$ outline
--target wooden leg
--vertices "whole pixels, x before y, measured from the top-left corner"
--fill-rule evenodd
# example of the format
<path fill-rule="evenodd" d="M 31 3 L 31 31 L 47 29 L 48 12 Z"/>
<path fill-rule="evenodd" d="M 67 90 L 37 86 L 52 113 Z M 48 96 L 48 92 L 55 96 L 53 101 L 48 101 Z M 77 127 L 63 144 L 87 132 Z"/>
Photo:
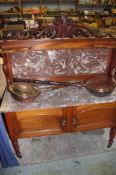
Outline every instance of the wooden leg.
<path fill-rule="evenodd" d="M 22 158 L 22 156 L 19 149 L 18 140 L 11 140 L 13 147 L 18 158 Z"/>
<path fill-rule="evenodd" d="M 116 128 L 112 128 L 111 127 L 110 132 L 109 138 L 110 136 L 109 140 L 108 147 L 109 148 L 112 146 L 114 138 L 115 138 L 116 134 Z"/>
<path fill-rule="evenodd" d="M 15 113 L 11 112 L 13 113 L 5 113 L 5 121 L 6 123 L 9 136 L 10 139 L 12 143 L 12 145 L 15 151 L 18 158 L 22 158 L 22 156 L 20 152 L 18 143 L 16 131 L 14 129 L 14 125 L 13 125 L 15 121 Z"/>

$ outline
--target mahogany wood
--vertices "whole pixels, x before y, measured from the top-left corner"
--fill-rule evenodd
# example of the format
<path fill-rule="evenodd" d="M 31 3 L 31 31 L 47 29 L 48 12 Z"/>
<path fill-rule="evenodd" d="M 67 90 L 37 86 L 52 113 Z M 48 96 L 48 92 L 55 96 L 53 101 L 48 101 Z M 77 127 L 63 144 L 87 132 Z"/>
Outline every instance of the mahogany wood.
<path fill-rule="evenodd" d="M 30 49 L 31 47 L 31 50 L 44 50 L 49 49 L 47 50 L 60 49 L 66 49 L 88 48 L 101 48 L 106 47 L 111 48 L 111 55 L 109 58 L 109 62 L 107 66 L 107 73 L 110 74 L 110 70 L 112 71 L 113 66 L 111 65 L 115 65 L 115 58 L 116 48 L 115 50 L 116 45 L 116 41 L 115 39 L 107 38 L 102 39 L 96 38 L 88 38 L 86 39 L 58 39 L 51 40 L 46 39 L 40 40 L 23 40 L 9 41 L 5 41 L 2 43 L 1 44 L 1 48 L 3 52 L 5 51 L 13 50 L 14 53 L 15 50 L 22 50 L 23 51 L 25 47 Z M 68 76 L 64 74 L 62 77 L 57 75 L 58 76 L 43 76 L 39 77 L 39 80 L 44 80 L 63 81 L 72 80 L 76 79 L 81 80 L 86 79 L 92 76 L 97 75 L 95 74 L 81 74 L 74 76 L 76 75 L 68 75 Z M 7 82 L 8 84 L 12 82 L 13 80 L 12 70 L 11 63 L 11 53 L 4 53 L 4 68 L 7 79 Z M 33 79 L 33 76 L 30 76 L 30 79 Z M 111 56 L 114 59 L 112 60 L 111 61 Z M 112 53 L 112 48 L 114 48 L 113 51 Z"/>
<path fill-rule="evenodd" d="M 9 135 L 11 140 L 17 156 L 21 157 L 18 144 L 17 139 L 22 138 L 47 135 L 56 134 L 60 134 L 68 132 L 77 132 L 91 130 L 101 128 L 111 128 L 109 143 L 108 147 L 110 147 L 113 142 L 116 132 L 116 103 L 105 103 L 103 104 L 80 105 L 61 108 L 46 109 L 40 110 L 35 110 L 16 112 L 5 113 L 5 119 L 7 126 Z M 38 40 L 34 41 L 32 40 L 10 41 L 6 41 L 1 44 L 2 51 L 5 51 L 19 49 L 27 47 L 33 50 L 44 49 L 56 49 L 79 48 L 100 48 L 107 47 L 111 48 L 111 54 L 108 62 L 106 74 L 111 74 L 112 68 L 116 66 L 115 56 L 116 54 L 116 40 L 109 38 L 100 39 L 96 38 L 86 39 L 67 39 L 61 40 L 63 39 L 57 40 Z M 9 85 L 13 80 L 12 67 L 12 63 L 10 59 L 11 53 L 4 53 L 4 67 L 6 78 Z M 64 81 L 68 79 L 75 79 L 79 80 L 81 79 L 85 79 L 93 75 L 84 74 L 86 75 L 78 75 L 74 76 L 66 75 L 62 78 L 57 76 L 55 77 L 51 77 L 52 80 L 60 81 Z M 42 79 L 49 79 L 49 77 L 39 78 Z M 113 53 L 112 51 L 113 47 Z"/>
<path fill-rule="evenodd" d="M 114 138 L 115 138 L 116 134 L 116 126 L 115 128 L 111 128 L 109 136 L 110 137 L 108 145 L 108 149 L 109 148 L 112 146 Z"/>
<path fill-rule="evenodd" d="M 16 120 L 13 112 L 11 116 L 11 113 L 6 113 L 5 116 L 6 120 L 6 124 L 8 129 L 9 136 L 11 140 L 13 147 L 16 153 L 17 157 L 21 158 L 22 156 L 19 150 L 19 147 L 17 137 L 17 129 L 14 129 L 14 127 L 13 123 L 15 123 L 15 128 L 17 128 L 17 123 L 15 122 Z"/>
<path fill-rule="evenodd" d="M 114 47 L 112 50 L 112 57 L 110 65 L 110 74 L 112 75 L 113 70 L 116 68 L 116 49 Z"/>
<path fill-rule="evenodd" d="M 3 66 L 5 74 L 7 78 L 7 85 L 11 84 L 11 83 L 13 80 L 12 67 L 10 56 L 10 54 L 6 54 L 8 55 L 5 55 L 4 64 L 4 66 Z"/>
<path fill-rule="evenodd" d="M 88 39 L 83 38 L 81 39 L 48 39 L 30 40 L 23 40 L 5 41 L 2 43 L 1 44 L 1 48 L 3 51 L 19 49 L 27 48 L 35 50 L 41 49 L 39 50 L 54 49 L 66 49 L 85 48 L 103 47 L 110 48 L 116 48 L 116 39 L 114 38 L 86 38 Z"/>
<path fill-rule="evenodd" d="M 18 145 L 17 139 L 38 136 L 52 135 L 56 134 L 60 134 L 68 132 L 78 132 L 83 131 L 92 130 L 100 128 L 111 128 L 109 143 L 108 147 L 110 147 L 112 144 L 116 134 L 116 121 L 114 125 L 114 121 L 116 117 L 114 111 L 116 108 L 116 103 L 106 103 L 102 104 L 84 105 L 81 106 L 51 109 L 40 110 L 36 110 L 17 112 L 5 113 L 5 118 L 10 137 L 11 140 L 17 156 L 19 157 L 21 156 Z"/>
<path fill-rule="evenodd" d="M 84 37 L 86 38 L 91 37 L 104 38 L 108 37 L 112 38 L 114 37 L 110 34 L 101 34 L 100 32 L 96 32 L 87 27 L 83 25 L 77 24 L 77 22 L 76 22 L 64 15 L 62 15 L 57 18 L 53 18 L 55 19 L 48 25 L 44 27 L 39 27 L 27 30 L 23 30 L 13 31 L 15 30 L 7 31 L 3 32 L 3 36 L 2 39 L 9 40 L 13 40 L 20 39 L 18 40 L 31 39 L 49 38 L 53 39 L 56 38 L 62 38 L 60 39 L 69 38 L 73 38 Z"/>

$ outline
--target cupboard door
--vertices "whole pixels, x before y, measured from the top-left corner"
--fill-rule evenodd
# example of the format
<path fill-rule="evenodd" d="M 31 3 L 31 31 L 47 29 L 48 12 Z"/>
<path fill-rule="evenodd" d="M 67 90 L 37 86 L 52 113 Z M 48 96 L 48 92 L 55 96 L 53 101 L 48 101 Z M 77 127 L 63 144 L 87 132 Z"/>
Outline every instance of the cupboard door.
<path fill-rule="evenodd" d="M 93 129 L 102 128 L 112 127 L 113 126 L 114 116 L 115 118 L 114 114 L 115 116 L 115 111 L 113 107 L 113 106 L 102 104 L 98 105 L 91 105 L 79 106 L 74 108 L 73 118 L 72 119 L 73 127 L 74 131 L 89 130 Z"/>
<path fill-rule="evenodd" d="M 14 129 L 15 133 L 16 131 L 17 138 L 24 137 L 28 137 L 39 136 L 53 134 L 58 134 L 63 132 L 63 128 L 61 126 L 62 120 L 65 114 L 65 110 L 61 108 L 55 108 L 57 109 L 53 109 L 37 110 L 27 111 L 12 113 L 14 119 L 14 123 L 12 120 L 12 122 Z"/>

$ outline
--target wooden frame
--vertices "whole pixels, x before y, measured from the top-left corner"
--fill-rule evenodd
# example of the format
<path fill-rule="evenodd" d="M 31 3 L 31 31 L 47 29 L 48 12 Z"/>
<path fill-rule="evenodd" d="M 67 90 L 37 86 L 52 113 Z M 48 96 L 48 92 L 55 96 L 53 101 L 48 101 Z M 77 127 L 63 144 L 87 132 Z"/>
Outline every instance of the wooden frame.
<path fill-rule="evenodd" d="M 17 139 L 21 138 L 53 134 L 59 134 L 67 132 L 73 132 L 89 130 L 100 128 L 111 127 L 109 142 L 108 147 L 112 145 L 114 138 L 116 134 L 116 102 L 112 103 L 97 104 L 87 105 L 78 105 L 74 108 L 73 106 L 55 109 L 37 110 L 30 111 L 30 114 L 28 111 L 16 112 L 9 112 L 5 113 L 5 119 L 7 126 L 9 134 L 11 140 L 16 153 L 18 157 L 21 157 L 21 153 L 20 153 Z M 66 49 L 89 48 L 110 48 L 110 55 L 107 68 L 106 74 L 110 76 L 115 66 L 116 68 L 116 40 L 111 38 L 97 39 L 99 38 L 84 38 L 82 39 L 57 39 L 53 40 L 49 39 L 41 40 L 28 40 L 4 41 L 1 45 L 2 53 L 4 57 L 4 69 L 8 85 L 13 81 L 12 67 L 10 57 L 11 59 L 11 54 L 17 51 L 32 50 L 62 49 Z M 73 77 L 67 76 L 62 77 L 62 81 L 72 79 L 70 80 L 77 79 L 85 79 L 89 77 L 94 75 L 90 75 L 84 74 L 86 75 L 81 75 Z M 51 80 L 61 81 L 61 78 L 57 76 L 58 77 L 51 77 Z M 29 122 L 34 123 L 34 119 L 36 121 L 35 128 Z M 39 79 L 46 80 L 50 78 L 47 76 Z M 96 119 L 98 114 L 99 121 Z M 99 112 L 102 111 L 102 113 Z"/>
<path fill-rule="evenodd" d="M 112 66 L 112 61 L 114 64 L 115 60 L 115 54 L 116 40 L 111 38 L 105 38 L 101 39 L 95 38 L 96 39 L 90 38 L 92 39 L 84 38 L 82 39 L 49 39 L 31 40 L 20 40 L 8 41 L 4 41 L 1 45 L 2 52 L 4 56 L 4 70 L 7 77 L 7 80 L 8 84 L 12 82 L 13 80 L 12 70 L 11 63 L 11 54 L 18 51 L 22 51 L 29 50 L 29 51 L 34 50 L 50 50 L 57 49 L 55 50 L 65 49 L 69 49 L 88 48 L 110 48 L 111 50 L 111 55 L 108 62 L 109 62 L 107 68 L 107 74 L 110 74 L 111 73 L 114 66 Z M 85 75 L 70 76 L 64 75 L 63 80 L 67 80 L 78 79 L 85 79 L 94 75 L 83 74 Z M 59 76 L 52 76 L 50 77 L 39 77 L 39 80 L 53 80 L 57 81 L 61 80 L 62 82 L 62 78 Z M 112 56 L 113 54 L 113 58 L 111 58 Z"/>

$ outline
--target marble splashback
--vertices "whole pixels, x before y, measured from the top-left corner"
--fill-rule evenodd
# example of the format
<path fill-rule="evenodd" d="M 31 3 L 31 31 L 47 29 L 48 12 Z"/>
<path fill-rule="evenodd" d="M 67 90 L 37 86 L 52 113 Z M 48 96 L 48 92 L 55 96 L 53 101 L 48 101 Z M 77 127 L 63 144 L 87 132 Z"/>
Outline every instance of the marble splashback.
<path fill-rule="evenodd" d="M 102 73 L 106 72 L 107 66 L 108 61 L 110 56 L 110 49 L 106 48 L 93 48 L 87 49 L 83 48 L 85 49 L 74 49 L 54 50 L 44 50 L 17 52 L 12 55 L 12 65 L 13 75 L 15 78 L 30 79 L 32 76 L 35 80 L 36 79 L 40 77 L 52 76 L 75 75 L 89 73 Z"/>

